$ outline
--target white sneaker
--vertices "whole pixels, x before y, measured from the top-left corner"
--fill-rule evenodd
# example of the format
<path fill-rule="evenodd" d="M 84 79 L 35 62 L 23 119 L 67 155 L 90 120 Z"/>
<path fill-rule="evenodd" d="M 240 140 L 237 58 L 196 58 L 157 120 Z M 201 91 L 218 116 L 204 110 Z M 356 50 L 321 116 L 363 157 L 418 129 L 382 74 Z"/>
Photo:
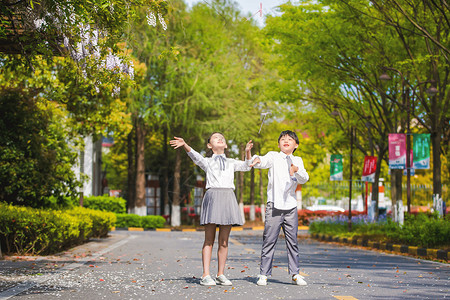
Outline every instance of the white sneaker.
<path fill-rule="evenodd" d="M 259 286 L 266 286 L 267 284 L 267 276 L 265 275 L 258 275 L 258 279 L 257 284 Z"/>
<path fill-rule="evenodd" d="M 200 285 L 207 286 L 215 286 L 216 284 L 216 282 L 212 279 L 213 278 L 209 275 L 206 276 L 201 278 L 200 283 Z"/>
<path fill-rule="evenodd" d="M 232 282 L 226 278 L 226 276 L 222 274 L 222 275 L 216 277 L 215 281 L 217 285 L 231 286 L 232 284 Z"/>
<path fill-rule="evenodd" d="M 304 277 L 298 274 L 292 276 L 292 284 L 303 286 L 306 286 L 307 284 L 305 280 L 304 281 Z"/>

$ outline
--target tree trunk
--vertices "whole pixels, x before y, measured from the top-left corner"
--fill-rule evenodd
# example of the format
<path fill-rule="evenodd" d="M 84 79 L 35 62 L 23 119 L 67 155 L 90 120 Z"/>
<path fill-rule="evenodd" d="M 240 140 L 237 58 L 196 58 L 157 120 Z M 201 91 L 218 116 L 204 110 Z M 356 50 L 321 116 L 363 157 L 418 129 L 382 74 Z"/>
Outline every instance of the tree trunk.
<path fill-rule="evenodd" d="M 438 132 L 432 132 L 430 137 L 431 139 L 432 146 L 433 164 L 433 194 L 435 195 L 439 195 L 439 198 L 443 197 L 442 196 L 441 169 L 441 160 L 440 156 L 441 152 L 440 150 L 441 144 L 441 130 L 436 131 Z M 440 129 L 442 128 L 437 128 Z"/>
<path fill-rule="evenodd" d="M 255 221 L 255 175 L 254 168 L 252 168 L 251 171 L 250 191 L 250 208 L 249 217 L 250 221 Z"/>
<path fill-rule="evenodd" d="M 147 215 L 147 210 L 145 198 L 145 187 L 146 183 L 145 172 L 145 136 L 146 134 L 144 124 L 137 122 L 136 131 L 136 197 L 135 214 L 142 216 Z"/>
<path fill-rule="evenodd" d="M 163 200 L 163 205 L 161 209 L 161 214 L 164 215 L 169 215 L 170 212 L 169 207 L 168 182 L 169 182 L 168 178 L 169 162 L 170 161 L 166 158 L 165 165 L 163 168 L 163 176 L 162 189 L 161 193 Z M 168 158 L 168 152 L 167 139 L 168 139 L 167 135 L 167 129 L 168 128 L 164 127 L 163 134 L 164 134 L 164 138 L 163 149 L 164 157 Z"/>
<path fill-rule="evenodd" d="M 184 151 L 180 149 L 180 150 L 176 151 L 175 164 L 174 176 L 173 191 L 172 207 L 171 216 L 171 226 L 172 226 L 176 227 L 181 225 L 181 217 L 180 212 L 181 214 L 180 203 L 180 185 L 181 163 L 181 151 Z"/>
<path fill-rule="evenodd" d="M 378 221 L 379 211 L 379 190 L 378 192 L 379 186 L 379 179 L 381 168 L 381 164 L 386 150 L 383 145 L 380 145 L 380 150 L 378 154 L 377 160 L 377 164 L 376 169 L 374 182 L 372 186 L 372 203 L 375 202 L 374 213 L 374 219 Z"/>
<path fill-rule="evenodd" d="M 391 172 L 391 193 L 393 218 L 397 223 L 397 201 L 402 200 L 402 186 L 403 170 L 401 169 L 392 169 Z"/>
<path fill-rule="evenodd" d="M 134 208 L 136 203 L 135 192 L 136 181 L 134 157 L 134 137 L 135 129 L 133 128 L 128 135 L 127 140 L 128 165 L 128 170 L 127 193 L 127 212 L 132 214 L 132 208 Z"/>
<path fill-rule="evenodd" d="M 243 172 L 239 172 L 239 189 L 238 187 L 239 192 L 239 196 L 238 198 L 239 202 L 239 206 L 241 214 L 244 224 L 245 224 L 244 202 L 244 174 Z M 241 160 L 245 160 L 245 149 L 242 145 L 240 148 Z"/>

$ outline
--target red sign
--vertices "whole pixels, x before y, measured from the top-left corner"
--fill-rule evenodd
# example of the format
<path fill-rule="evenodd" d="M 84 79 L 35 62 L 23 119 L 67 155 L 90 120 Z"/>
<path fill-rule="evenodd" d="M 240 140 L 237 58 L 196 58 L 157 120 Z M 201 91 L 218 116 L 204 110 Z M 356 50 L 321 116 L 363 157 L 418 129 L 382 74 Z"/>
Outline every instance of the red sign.
<path fill-rule="evenodd" d="M 362 181 L 374 182 L 375 172 L 376 171 L 377 157 L 373 156 L 365 156 L 364 163 L 364 165 L 362 177 Z"/>

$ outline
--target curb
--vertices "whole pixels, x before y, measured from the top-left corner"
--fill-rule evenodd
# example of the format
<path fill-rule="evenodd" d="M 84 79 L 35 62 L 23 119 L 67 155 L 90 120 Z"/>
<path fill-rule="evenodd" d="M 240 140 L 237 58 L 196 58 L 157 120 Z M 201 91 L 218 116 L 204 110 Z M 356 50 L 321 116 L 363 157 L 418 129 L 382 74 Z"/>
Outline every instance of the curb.
<path fill-rule="evenodd" d="M 167 232 L 193 232 L 204 231 L 204 228 L 186 228 L 182 229 L 180 228 L 151 228 L 129 227 L 113 227 L 109 230 L 112 231 L 146 231 Z M 231 231 L 237 231 L 260 230 L 260 231 L 264 230 L 264 226 L 257 226 L 253 227 L 232 227 Z M 309 226 L 300 226 L 299 225 L 298 230 L 309 230 Z M 218 227 L 217 230 L 219 230 Z"/>
<path fill-rule="evenodd" d="M 414 246 L 402 245 L 395 244 L 389 243 L 382 243 L 375 241 L 371 241 L 367 239 L 358 238 L 354 238 L 350 239 L 346 238 L 334 237 L 330 235 L 320 234 L 311 234 L 311 237 L 322 241 L 335 242 L 354 245 L 381 250 L 386 250 L 398 253 L 416 255 L 414 256 L 431 257 L 437 259 L 446 260 L 446 261 L 450 260 L 450 251 L 447 251 L 438 249 L 422 248 Z"/>

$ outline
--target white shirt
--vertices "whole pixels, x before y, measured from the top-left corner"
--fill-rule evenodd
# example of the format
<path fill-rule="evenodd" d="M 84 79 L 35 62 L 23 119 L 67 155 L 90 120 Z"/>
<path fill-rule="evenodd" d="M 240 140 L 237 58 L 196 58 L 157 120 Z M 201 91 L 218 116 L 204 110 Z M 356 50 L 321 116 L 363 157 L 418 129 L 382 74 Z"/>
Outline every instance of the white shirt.
<path fill-rule="evenodd" d="M 234 180 L 234 171 L 248 171 L 252 168 L 248 166 L 251 161 L 249 160 L 244 161 L 228 158 L 226 158 L 225 154 L 218 155 L 214 154 L 211 158 L 206 158 L 191 148 L 191 151 L 187 153 L 189 157 L 193 160 L 193 162 L 206 172 L 206 189 L 213 188 L 230 188 L 235 189 Z"/>
<path fill-rule="evenodd" d="M 287 158 L 287 155 L 280 151 L 281 152 L 270 151 L 264 156 L 258 157 L 256 154 L 253 158 L 259 157 L 261 161 L 262 162 L 257 164 L 253 167 L 261 169 L 265 169 L 269 168 L 267 194 L 267 202 L 273 202 L 276 209 L 287 210 L 297 207 L 297 201 L 295 191 L 298 184 L 304 184 L 309 180 L 309 176 L 304 167 L 301 157 L 289 155 L 293 164 L 299 168 L 292 178 L 289 173 Z"/>

